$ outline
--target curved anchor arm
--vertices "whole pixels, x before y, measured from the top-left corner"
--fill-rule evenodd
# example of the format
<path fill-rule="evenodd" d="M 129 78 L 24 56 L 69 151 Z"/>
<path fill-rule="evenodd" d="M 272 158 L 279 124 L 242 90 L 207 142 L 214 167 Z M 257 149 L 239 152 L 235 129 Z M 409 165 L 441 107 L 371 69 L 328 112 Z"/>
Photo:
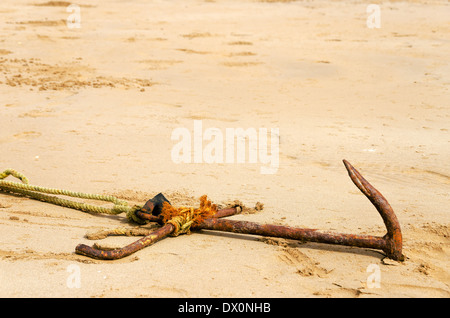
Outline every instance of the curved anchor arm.
<path fill-rule="evenodd" d="M 402 253 L 402 235 L 399 222 L 391 206 L 381 193 L 376 189 L 366 180 L 362 176 L 348 161 L 344 159 L 343 162 L 352 181 L 358 188 L 371 202 L 374 205 L 381 216 L 387 229 L 387 234 L 383 237 L 386 244 L 385 248 L 383 249 L 389 258 L 396 260 L 403 261 L 405 256 Z"/>

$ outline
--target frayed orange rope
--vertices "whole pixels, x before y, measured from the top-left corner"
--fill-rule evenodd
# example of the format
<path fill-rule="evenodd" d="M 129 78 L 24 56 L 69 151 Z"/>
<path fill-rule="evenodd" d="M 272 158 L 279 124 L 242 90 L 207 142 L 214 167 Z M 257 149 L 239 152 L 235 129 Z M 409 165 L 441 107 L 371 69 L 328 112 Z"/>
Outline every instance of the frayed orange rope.
<path fill-rule="evenodd" d="M 161 215 L 164 224 L 169 223 L 174 225 L 175 229 L 171 235 L 176 236 L 183 233 L 190 233 L 190 227 L 198 225 L 203 222 L 204 219 L 211 218 L 217 211 L 217 206 L 207 199 L 207 195 L 203 195 L 200 199 L 200 207 L 196 209 L 189 207 L 178 207 L 178 208 L 171 206 L 168 202 L 164 202 Z"/>

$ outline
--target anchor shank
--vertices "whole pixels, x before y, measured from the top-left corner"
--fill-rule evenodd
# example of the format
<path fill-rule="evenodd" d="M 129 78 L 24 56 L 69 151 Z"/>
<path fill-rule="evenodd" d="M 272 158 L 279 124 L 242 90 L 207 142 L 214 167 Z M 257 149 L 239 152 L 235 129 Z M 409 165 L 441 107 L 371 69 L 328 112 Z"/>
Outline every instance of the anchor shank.
<path fill-rule="evenodd" d="M 286 226 L 263 224 L 252 222 L 210 218 L 194 228 L 192 230 L 210 230 L 230 232 L 243 234 L 258 235 L 268 237 L 273 237 L 313 242 L 351 246 L 367 248 L 371 248 L 384 250 L 386 247 L 386 242 L 383 237 L 337 233 L 329 232 L 325 232 L 314 229 L 297 228 Z"/>

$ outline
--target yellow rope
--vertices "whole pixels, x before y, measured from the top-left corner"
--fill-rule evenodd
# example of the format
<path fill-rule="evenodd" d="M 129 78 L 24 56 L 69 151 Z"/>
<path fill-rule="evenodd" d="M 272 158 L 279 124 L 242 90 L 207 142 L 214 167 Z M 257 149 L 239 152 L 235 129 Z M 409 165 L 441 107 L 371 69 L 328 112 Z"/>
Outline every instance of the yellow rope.
<path fill-rule="evenodd" d="M 7 192 L 18 193 L 34 199 L 68 208 L 76 209 L 85 212 L 107 214 L 115 215 L 123 212 L 127 212 L 127 217 L 130 221 L 134 221 L 138 223 L 142 223 L 142 220 L 135 215 L 135 212 L 141 208 L 141 206 L 136 206 L 130 207 L 126 201 L 119 200 L 115 196 L 84 193 L 30 185 L 28 179 L 22 174 L 12 169 L 8 169 L 0 173 L 0 190 Z M 111 208 L 101 207 L 60 198 L 55 196 L 49 196 L 42 193 L 73 197 L 110 202 L 115 206 Z M 10 175 L 13 176 L 22 181 L 22 183 L 3 180 Z"/>
<path fill-rule="evenodd" d="M 8 169 L 0 173 L 0 191 L 16 193 L 38 200 L 60 206 L 79 210 L 85 212 L 107 214 L 114 215 L 126 212 L 128 220 L 143 224 L 145 221 L 136 216 L 136 211 L 142 208 L 142 206 L 136 206 L 130 207 L 126 201 L 119 200 L 115 196 L 84 193 L 45 187 L 30 185 L 28 179 L 22 174 L 13 169 Z M 213 204 L 208 200 L 206 194 L 200 198 L 200 207 L 196 209 L 192 207 L 184 207 L 176 208 L 164 201 L 162 215 L 163 223 L 171 223 L 175 228 L 172 235 L 177 236 L 184 233 L 190 233 L 191 226 L 199 224 L 205 219 L 213 216 L 217 211 L 217 206 Z M 55 196 L 45 195 L 48 194 L 59 195 L 87 199 L 112 202 L 115 205 L 111 208 L 97 206 L 65 199 Z M 22 183 L 3 180 L 10 175 L 19 179 Z"/>
<path fill-rule="evenodd" d="M 194 215 L 194 208 L 189 208 L 181 210 L 180 215 L 179 215 L 172 217 L 169 221 L 165 222 L 171 224 L 175 227 L 175 229 L 172 233 L 172 236 L 177 236 L 185 233 L 190 234 L 190 228 L 194 220 L 193 221 Z"/>

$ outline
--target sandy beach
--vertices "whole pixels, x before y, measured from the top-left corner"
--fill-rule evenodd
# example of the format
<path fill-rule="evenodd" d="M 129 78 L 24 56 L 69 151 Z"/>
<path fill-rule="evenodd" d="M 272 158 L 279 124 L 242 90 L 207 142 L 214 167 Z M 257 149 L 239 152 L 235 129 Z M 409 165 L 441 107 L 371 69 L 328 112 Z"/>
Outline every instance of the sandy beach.
<path fill-rule="evenodd" d="M 128 222 L 125 215 L 98 215 L 53 205 L 0 191 L 0 297 L 266 297 L 283 298 L 306 297 L 427 297 L 446 298 L 450 296 L 450 132 L 450 2 L 441 0 L 387 1 L 259 1 L 255 0 L 87 1 L 3 0 L 0 4 L 0 172 L 10 167 L 24 174 L 33 185 L 91 193 L 113 195 L 132 204 L 143 204 L 161 191 L 176 206 L 197 206 L 199 197 L 205 194 L 217 205 L 238 199 L 249 208 L 263 202 L 264 210 L 232 216 L 228 219 L 367 235 L 382 236 L 387 232 L 379 213 L 350 180 L 341 160 L 346 159 L 387 198 L 399 220 L 403 234 L 404 263 L 390 260 L 377 250 L 210 231 L 166 238 L 123 259 L 112 261 L 95 260 L 74 252 L 79 243 L 94 245 L 85 235 L 96 230 L 139 226 Z M 243 162 L 228 156 L 226 134 L 231 128 L 258 131 L 254 161 L 249 139 Z M 96 242 L 124 247 L 138 238 L 114 236 Z M 211 156 L 207 133 L 223 136 L 221 146 Z M 188 133 L 190 144 L 182 144 L 175 132 Z M 369 3 L 378 5 L 378 20 L 372 18 Z M 190 154 L 177 152 L 175 147 L 189 145 Z M 91 199 L 88 203 L 111 206 Z M 264 150 L 264 137 L 269 147 Z"/>

